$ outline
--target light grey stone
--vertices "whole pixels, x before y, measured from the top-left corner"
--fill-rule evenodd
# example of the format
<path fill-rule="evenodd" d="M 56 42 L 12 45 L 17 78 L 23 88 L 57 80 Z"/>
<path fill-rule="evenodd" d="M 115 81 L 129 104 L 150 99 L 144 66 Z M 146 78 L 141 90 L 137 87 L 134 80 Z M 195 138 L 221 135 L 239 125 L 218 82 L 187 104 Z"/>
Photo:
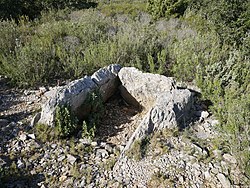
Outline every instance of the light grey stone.
<path fill-rule="evenodd" d="M 236 164 L 237 162 L 237 160 L 235 159 L 236 158 L 229 154 L 224 154 L 223 157 L 225 160 L 233 164 Z"/>
<path fill-rule="evenodd" d="M 122 85 L 133 98 L 142 106 L 146 108 L 150 108 L 155 102 L 159 95 L 163 93 L 163 92 L 167 92 L 177 88 L 176 87 L 175 82 L 173 78 L 167 77 L 161 75 L 148 73 L 143 73 L 137 69 L 133 67 L 123 67 L 118 74 L 118 76 L 122 84 Z M 125 95 L 122 90 L 121 96 Z"/>
<path fill-rule="evenodd" d="M 216 175 L 218 176 L 217 177 L 221 184 L 223 188 L 230 188 L 231 186 L 231 184 L 229 180 L 228 181 L 228 177 L 227 179 L 224 174 L 220 173 Z"/>
<path fill-rule="evenodd" d="M 96 72 L 91 76 L 85 76 L 85 77 L 71 82 L 65 86 L 61 87 L 57 87 L 50 91 L 44 94 L 48 99 L 46 103 L 42 107 L 41 116 L 38 122 L 39 123 L 48 125 L 53 126 L 56 107 L 62 105 L 66 105 L 70 107 L 72 112 L 81 120 L 90 112 L 91 108 L 89 105 L 84 103 L 89 93 L 93 92 L 94 90 L 99 89 L 102 96 L 105 101 L 113 95 L 118 86 L 119 81 L 117 75 L 122 66 L 118 65 L 111 65 L 101 69 Z"/>
<path fill-rule="evenodd" d="M 7 163 L 2 159 L 0 157 L 0 167 L 1 167 Z"/>
<path fill-rule="evenodd" d="M 24 168 L 25 166 L 24 162 L 20 159 L 18 159 L 17 163 L 17 167 L 20 168 Z"/>
<path fill-rule="evenodd" d="M 91 146 L 96 147 L 97 146 L 97 142 L 96 141 L 92 141 L 94 142 L 91 142 Z"/>
<path fill-rule="evenodd" d="M 50 145 L 52 149 L 55 149 L 57 146 L 57 144 L 53 143 L 55 144 L 52 144 Z"/>
<path fill-rule="evenodd" d="M 109 156 L 107 150 L 103 149 L 97 149 L 96 153 L 96 157 L 100 158 L 102 158 L 100 159 L 105 158 Z"/>
<path fill-rule="evenodd" d="M 31 121 L 30 126 L 33 127 L 37 124 L 41 117 L 41 112 L 38 113 L 33 117 Z"/>
<path fill-rule="evenodd" d="M 130 148 L 134 141 L 152 133 L 152 132 L 160 130 L 167 128 L 170 129 L 174 129 L 181 125 L 184 121 L 188 119 L 188 113 L 191 108 L 192 104 L 192 97 L 191 93 L 187 90 L 178 90 L 176 89 L 171 92 L 166 92 L 160 95 L 158 99 L 156 100 L 155 104 L 148 112 L 140 124 L 132 135 L 124 148 L 123 153 Z"/>
<path fill-rule="evenodd" d="M 19 136 L 19 138 L 21 141 L 25 141 L 27 139 L 27 135 L 25 133 L 21 133 Z"/>
<path fill-rule="evenodd" d="M 76 162 L 77 158 L 69 154 L 67 154 L 67 161 L 72 165 Z"/>
<path fill-rule="evenodd" d="M 121 67 L 120 65 L 112 65 L 107 67 L 106 67 L 99 70 L 94 73 L 91 77 L 92 80 L 96 83 L 100 90 L 99 90 L 101 94 L 104 101 L 105 101 L 111 97 L 116 91 L 119 84 L 119 80 L 117 76 L 119 71 L 120 71 Z"/>
<path fill-rule="evenodd" d="M 28 134 L 27 136 L 32 139 L 35 139 L 35 137 L 36 139 L 35 134 Z"/>

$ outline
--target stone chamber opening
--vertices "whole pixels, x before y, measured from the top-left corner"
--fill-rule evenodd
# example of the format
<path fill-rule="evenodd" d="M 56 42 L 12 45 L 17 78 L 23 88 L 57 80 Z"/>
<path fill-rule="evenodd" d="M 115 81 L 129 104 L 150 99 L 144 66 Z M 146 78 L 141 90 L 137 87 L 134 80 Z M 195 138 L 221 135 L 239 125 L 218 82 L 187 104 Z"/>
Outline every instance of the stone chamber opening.
<path fill-rule="evenodd" d="M 144 111 L 138 106 L 133 105 L 128 103 L 121 95 L 121 93 L 119 89 L 106 101 L 105 105 L 104 112 L 99 125 L 98 126 L 96 135 L 96 139 L 99 141 L 103 141 L 108 142 L 115 145 L 121 145 L 125 146 L 127 142 L 135 130 L 142 120 L 146 112 Z"/>

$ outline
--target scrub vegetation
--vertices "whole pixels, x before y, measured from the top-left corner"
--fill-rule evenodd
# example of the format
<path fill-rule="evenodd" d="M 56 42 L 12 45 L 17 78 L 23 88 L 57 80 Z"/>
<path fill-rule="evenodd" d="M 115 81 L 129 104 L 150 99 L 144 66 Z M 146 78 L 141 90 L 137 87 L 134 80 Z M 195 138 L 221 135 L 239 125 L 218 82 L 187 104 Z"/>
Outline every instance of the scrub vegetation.
<path fill-rule="evenodd" d="M 250 1 L 240 0 L 235 1 L 225 0 L 151 0 L 97 1 L 93 2 L 73 0 L 62 1 L 58 0 L 35 1 L 25 0 L 1 0 L 0 5 L 0 75 L 7 77 L 12 84 L 17 87 L 34 88 L 47 85 L 54 86 L 58 81 L 73 80 L 87 74 L 91 74 L 99 68 L 109 64 L 116 63 L 126 66 L 134 66 L 142 70 L 174 77 L 181 81 L 195 84 L 202 89 L 202 95 L 205 100 L 210 100 L 213 104 L 209 110 L 217 117 L 221 124 L 217 127 L 222 131 L 221 142 L 228 151 L 236 156 L 241 168 L 245 173 L 250 178 L 250 126 L 250 56 Z M 72 130 L 65 130 L 67 135 Z"/>

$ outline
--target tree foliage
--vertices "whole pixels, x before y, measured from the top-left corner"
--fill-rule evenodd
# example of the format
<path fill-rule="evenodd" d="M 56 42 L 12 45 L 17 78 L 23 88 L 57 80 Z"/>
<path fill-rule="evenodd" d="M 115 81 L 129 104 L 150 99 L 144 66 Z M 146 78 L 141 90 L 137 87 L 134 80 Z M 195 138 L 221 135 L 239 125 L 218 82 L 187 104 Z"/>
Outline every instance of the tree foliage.
<path fill-rule="evenodd" d="M 177 17 L 183 15 L 188 5 L 188 0 L 148 0 L 147 10 L 153 15 L 153 17 L 157 19 L 157 18 L 169 16 L 173 15 Z"/>
<path fill-rule="evenodd" d="M 20 17 L 21 16 L 26 16 L 30 19 L 32 20 L 40 16 L 42 11 L 50 9 L 62 9 L 66 8 L 79 9 L 94 7 L 98 4 L 92 2 L 88 2 L 85 0 L 1 0 L 0 3 L 0 20 L 2 19 L 6 20 L 7 19 L 14 19 L 17 21 Z"/>

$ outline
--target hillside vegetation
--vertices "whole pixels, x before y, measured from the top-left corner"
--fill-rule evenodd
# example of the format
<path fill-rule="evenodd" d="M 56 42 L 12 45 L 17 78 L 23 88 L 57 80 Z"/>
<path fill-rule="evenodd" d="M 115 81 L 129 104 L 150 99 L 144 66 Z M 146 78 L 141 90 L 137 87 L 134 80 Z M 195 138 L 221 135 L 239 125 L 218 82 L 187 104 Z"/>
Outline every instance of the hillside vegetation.
<path fill-rule="evenodd" d="M 92 2 L 72 0 L 63 1 L 59 0 L 34 1 L 26 0 L 17 1 L 3 0 L 0 4 L 0 75 L 7 77 L 11 84 L 17 87 L 32 88 L 47 85 L 55 85 L 59 82 L 76 79 L 91 74 L 99 68 L 109 64 L 117 63 L 126 66 L 134 66 L 142 70 L 174 77 L 186 84 L 195 84 L 202 89 L 202 100 L 210 100 L 212 103 L 210 111 L 217 116 L 220 122 L 219 128 L 223 134 L 218 142 L 218 148 L 222 148 L 238 157 L 238 161 L 246 176 L 250 177 L 250 71 L 250 1 L 240 0 L 233 1 L 227 0 L 165 0 L 132 1 L 126 0 Z"/>

